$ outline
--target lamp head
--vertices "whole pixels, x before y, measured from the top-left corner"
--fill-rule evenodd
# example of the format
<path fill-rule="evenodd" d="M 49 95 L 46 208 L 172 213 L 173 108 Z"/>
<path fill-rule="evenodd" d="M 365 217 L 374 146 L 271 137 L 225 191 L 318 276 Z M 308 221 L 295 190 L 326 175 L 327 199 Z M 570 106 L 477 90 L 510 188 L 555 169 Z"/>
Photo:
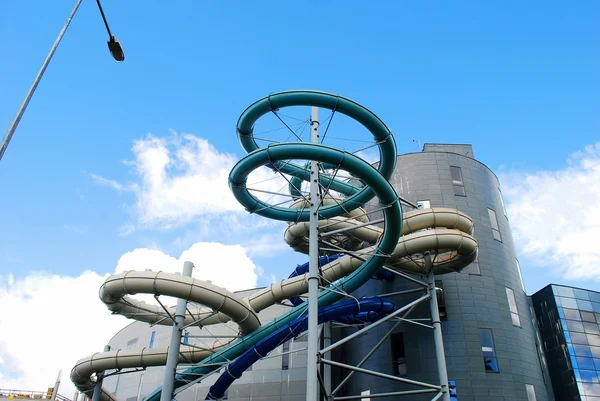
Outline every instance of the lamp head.
<path fill-rule="evenodd" d="M 108 42 L 108 47 L 110 52 L 112 56 L 116 61 L 120 62 L 124 61 L 125 57 L 124 52 L 120 43 L 118 40 L 115 36 L 111 36 Z"/>

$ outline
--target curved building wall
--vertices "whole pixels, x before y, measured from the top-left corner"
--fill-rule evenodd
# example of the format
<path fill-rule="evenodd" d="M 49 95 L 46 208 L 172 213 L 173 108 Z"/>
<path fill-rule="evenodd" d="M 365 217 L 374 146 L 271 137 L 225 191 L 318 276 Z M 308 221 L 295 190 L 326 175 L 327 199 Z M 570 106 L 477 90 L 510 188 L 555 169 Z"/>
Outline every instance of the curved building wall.
<path fill-rule="evenodd" d="M 467 213 L 475 221 L 475 235 L 479 244 L 479 259 L 461 272 L 436 276 L 436 285 L 443 288 L 446 317 L 442 322 L 442 326 L 449 380 L 456 380 L 458 398 L 462 401 L 492 400 L 505 401 L 532 401 L 532 390 L 538 400 L 552 400 L 552 389 L 545 384 L 528 298 L 524 290 L 508 219 L 505 214 L 498 179 L 490 169 L 474 159 L 471 145 L 425 145 L 423 152 L 402 155 L 397 158 L 397 167 L 390 181 L 400 195 L 413 203 L 425 201 L 432 207 L 451 207 Z M 408 378 L 433 383 L 438 382 L 437 368 L 431 330 L 409 323 L 404 323 L 394 332 L 403 334 L 385 342 L 370 362 L 370 368 L 390 374 L 401 375 L 404 368 Z M 356 375 L 344 390 L 347 395 L 368 391 L 372 393 L 417 389 L 413 387 L 365 375 Z M 353 340 L 346 348 L 346 362 L 356 364 L 392 325 L 381 325 L 378 331 Z M 390 283 L 372 282 L 359 290 L 357 295 L 371 295 L 416 288 L 405 280 L 397 279 Z M 494 359 L 488 361 L 498 372 L 486 370 L 482 351 L 490 344 L 482 344 L 480 329 L 492 334 Z M 410 317 L 417 318 L 430 318 L 429 305 L 425 304 L 415 309 Z M 399 370 L 394 368 L 393 359 L 403 352 L 405 359 Z M 393 297 L 399 304 L 418 298 L 417 293 L 411 296 Z M 516 309 L 512 314 L 507 289 L 514 294 Z M 412 400 L 431 399 L 431 395 L 402 398 Z M 488 209 L 495 211 L 497 226 L 492 220 L 494 215 Z M 379 205 L 371 204 L 369 208 L 374 211 Z M 455 166 L 453 178 L 450 166 Z M 457 170 L 462 174 L 462 180 L 457 176 Z M 374 213 L 373 219 L 381 217 Z"/>

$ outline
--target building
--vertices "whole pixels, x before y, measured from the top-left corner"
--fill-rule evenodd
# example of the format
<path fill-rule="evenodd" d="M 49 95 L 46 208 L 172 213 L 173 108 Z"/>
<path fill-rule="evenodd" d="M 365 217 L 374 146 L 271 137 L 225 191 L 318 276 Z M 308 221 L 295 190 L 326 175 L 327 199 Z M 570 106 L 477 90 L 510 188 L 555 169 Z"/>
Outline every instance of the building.
<path fill-rule="evenodd" d="M 436 276 L 436 286 L 443 290 L 442 305 L 444 345 L 449 379 L 456 381 L 458 398 L 462 401 L 494 400 L 501 401 L 529 401 L 553 399 L 550 384 L 545 378 L 540 345 L 536 338 L 533 315 L 525 290 L 498 179 L 488 167 L 475 159 L 471 145 L 424 144 L 423 151 L 398 156 L 395 171 L 390 181 L 401 197 L 422 207 L 445 207 L 454 208 L 469 215 L 475 221 L 475 236 L 479 244 L 478 260 L 459 273 Z M 433 383 L 437 377 L 436 362 L 431 330 L 412 324 L 406 324 L 379 353 L 379 370 L 392 374 L 405 374 L 409 378 Z M 362 375 L 357 377 L 348 388 L 352 393 L 378 387 L 378 391 L 392 391 L 403 387 L 395 383 Z M 414 288 L 412 284 L 402 280 L 391 282 L 374 282 L 361 288 L 358 295 L 394 292 Z M 349 362 L 356 362 L 361 356 L 359 350 L 370 347 L 378 340 L 376 335 L 361 337 L 347 348 Z M 431 315 L 425 307 L 415 310 L 415 316 L 425 318 Z M 389 354 L 402 363 L 393 366 L 389 362 Z M 424 396 L 416 396 L 410 400 L 431 399 Z"/>
<path fill-rule="evenodd" d="M 475 236 L 479 243 L 479 259 L 460 273 L 441 275 L 436 278 L 436 286 L 441 289 L 439 299 L 447 367 L 449 379 L 455 382 L 458 399 L 462 401 L 542 401 L 554 399 L 536 324 L 535 314 L 525 291 L 498 180 L 489 168 L 475 159 L 471 145 L 425 144 L 423 151 L 398 156 L 396 169 L 390 181 L 400 196 L 420 207 L 450 207 L 466 213 L 475 221 Z M 305 347 L 301 338 L 279 347 L 269 358 L 260 361 L 229 389 L 228 399 L 263 401 L 287 400 L 292 401 L 305 399 L 306 352 L 288 353 Z M 365 368 L 391 375 L 432 383 L 438 381 L 436 360 L 431 331 L 417 324 L 405 322 L 389 337 L 365 364 Z M 140 400 L 162 383 L 162 368 L 150 368 L 145 371 L 105 378 L 105 386 L 124 401 Z M 126 327 L 110 341 L 112 349 L 168 346 L 170 329 L 136 322 Z M 386 322 L 379 328 L 348 342 L 331 357 L 355 366 L 392 326 Z M 339 395 L 365 394 L 414 389 L 409 385 L 362 374 L 357 374 L 343 386 Z M 358 296 L 414 290 L 414 284 L 403 280 L 386 281 L 372 280 L 353 295 Z M 187 341 L 224 341 L 232 335 L 231 327 L 211 326 L 203 331 L 190 329 Z M 179 401 L 202 399 L 215 378 L 211 377 L 177 395 Z M 410 317 L 416 322 L 426 322 L 430 315 L 427 304 L 414 309 Z M 259 315 L 263 323 L 269 321 L 286 309 L 278 304 L 265 310 Z M 333 340 L 353 332 L 354 328 L 340 328 L 332 331 Z M 332 369 L 333 387 L 340 383 L 343 371 Z M 416 401 L 432 399 L 426 395 L 416 394 L 401 399 Z M 411 295 L 393 298 L 399 303 L 411 301 Z M 377 205 L 371 204 L 366 207 L 376 211 Z M 373 213 L 372 219 L 378 219 L 377 213 Z"/>
<path fill-rule="evenodd" d="M 600 293 L 577 288 L 554 285 L 548 285 L 531 296 L 535 310 L 555 396 L 556 400 L 591 401 L 600 400 L 600 384 L 599 380 L 600 370 Z"/>

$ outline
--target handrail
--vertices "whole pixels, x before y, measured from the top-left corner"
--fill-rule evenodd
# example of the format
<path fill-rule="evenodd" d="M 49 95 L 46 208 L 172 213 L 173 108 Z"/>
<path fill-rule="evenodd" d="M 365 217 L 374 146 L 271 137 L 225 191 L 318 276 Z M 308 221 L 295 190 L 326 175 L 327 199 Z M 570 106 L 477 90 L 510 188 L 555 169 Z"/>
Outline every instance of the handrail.
<path fill-rule="evenodd" d="M 48 399 L 48 400 L 52 398 L 52 392 L 44 391 L 23 390 L 15 389 L 0 389 L 0 397 L 6 397 L 10 399 Z M 54 399 L 61 401 L 71 401 L 70 399 L 63 396 L 58 393 Z"/>

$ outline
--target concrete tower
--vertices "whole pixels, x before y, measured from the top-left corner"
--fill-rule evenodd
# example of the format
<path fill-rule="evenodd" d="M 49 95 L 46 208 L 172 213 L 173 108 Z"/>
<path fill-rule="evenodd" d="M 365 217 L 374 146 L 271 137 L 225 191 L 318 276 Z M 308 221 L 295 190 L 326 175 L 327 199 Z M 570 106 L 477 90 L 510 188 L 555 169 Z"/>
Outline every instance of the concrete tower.
<path fill-rule="evenodd" d="M 425 144 L 422 152 L 398 156 L 396 170 L 390 181 L 400 196 L 424 208 L 449 207 L 466 213 L 475 221 L 475 236 L 479 243 L 478 260 L 459 273 L 436 276 L 436 286 L 442 289 L 439 298 L 446 357 L 449 380 L 455 380 L 459 401 L 493 400 L 498 401 L 553 400 L 551 385 L 545 380 L 530 307 L 523 283 L 510 229 L 509 218 L 505 210 L 498 178 L 487 166 L 475 159 L 471 145 Z M 413 323 L 403 323 L 395 335 L 376 352 L 364 366 L 369 369 L 431 383 L 437 382 L 437 371 L 431 330 Z M 369 391 L 373 393 L 414 389 L 413 387 L 366 375 L 355 375 L 345 390 L 348 395 Z M 380 330 L 355 339 L 345 347 L 342 357 L 348 364 L 356 364 L 391 326 L 383 324 Z M 403 280 L 384 282 L 374 280 L 369 284 L 362 287 L 356 295 L 372 295 L 415 288 L 415 285 Z M 412 311 L 411 318 L 425 318 L 430 316 L 427 304 Z M 409 400 L 429 400 L 432 396 L 424 394 L 402 398 Z M 405 295 L 392 298 L 399 303 L 409 301 L 416 296 Z M 371 211 L 379 206 L 371 203 Z M 381 216 L 373 214 L 373 220 Z"/>

